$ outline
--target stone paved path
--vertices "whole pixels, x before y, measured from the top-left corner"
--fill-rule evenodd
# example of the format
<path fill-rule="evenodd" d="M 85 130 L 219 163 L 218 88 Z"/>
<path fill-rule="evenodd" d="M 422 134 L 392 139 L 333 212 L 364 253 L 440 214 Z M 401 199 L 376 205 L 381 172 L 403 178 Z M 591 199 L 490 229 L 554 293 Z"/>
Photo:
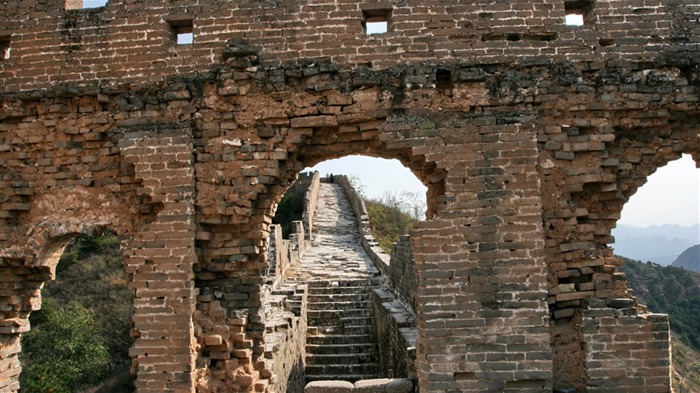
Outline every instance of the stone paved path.
<path fill-rule="evenodd" d="M 353 382 L 363 379 L 379 378 L 380 365 L 371 302 L 372 278 L 379 277 L 380 273 L 361 246 L 361 237 L 352 207 L 341 185 L 321 182 L 314 226 L 315 231 L 310 245 L 298 265 L 291 265 L 287 273 L 287 281 L 308 283 L 307 324 L 305 371 L 306 382 L 325 380 L 341 380 Z"/>
<path fill-rule="evenodd" d="M 360 243 L 360 235 L 354 213 L 342 187 L 338 184 L 328 183 L 321 183 L 320 185 L 313 239 L 299 265 L 290 267 L 287 280 L 294 281 L 337 280 L 346 280 L 365 279 L 379 276 L 380 272 L 374 265 L 365 252 Z"/>

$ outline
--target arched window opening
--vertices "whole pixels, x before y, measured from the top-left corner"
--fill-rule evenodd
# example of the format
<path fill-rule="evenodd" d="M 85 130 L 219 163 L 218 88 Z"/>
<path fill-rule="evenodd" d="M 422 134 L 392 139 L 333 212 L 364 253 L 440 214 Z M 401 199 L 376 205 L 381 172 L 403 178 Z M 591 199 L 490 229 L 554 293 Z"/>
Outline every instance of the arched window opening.
<path fill-rule="evenodd" d="M 346 175 L 365 202 L 368 212 L 372 233 L 384 251 L 391 255 L 393 245 L 403 236 L 409 234 L 415 221 L 425 220 L 426 210 L 426 195 L 427 189 L 408 168 L 404 167 L 399 161 L 394 159 L 390 160 L 364 156 L 349 156 L 326 161 L 308 169 L 318 171 L 323 176 L 342 174 Z"/>
<path fill-rule="evenodd" d="M 613 231 L 615 238 L 614 253 L 622 258 L 624 263 L 621 269 L 625 274 L 627 283 L 640 303 L 646 305 L 650 312 L 668 314 L 671 330 L 673 368 L 678 371 L 673 378 L 674 391 L 685 392 L 700 390 L 700 385 L 688 367 L 695 352 L 700 351 L 700 327 L 696 318 L 700 313 L 700 274 L 696 273 L 700 270 L 700 173 L 691 156 L 685 154 L 681 158 L 657 169 L 637 191 L 624 206 L 618 225 Z"/>
<path fill-rule="evenodd" d="M 35 392 L 104 391 L 123 393 L 135 391 L 134 378 L 130 373 L 131 363 L 128 352 L 132 342 L 130 335 L 133 306 L 133 291 L 126 286 L 127 280 L 117 234 L 108 231 L 98 236 L 78 236 L 65 247 L 56 267 L 55 279 L 46 283 L 41 291 L 42 309 L 32 313 L 30 317 L 31 330 L 22 336 L 22 348 L 21 359 L 23 370 L 19 380 L 23 392 L 31 393 Z"/>
<path fill-rule="evenodd" d="M 300 302 L 300 291 L 307 294 L 305 357 L 302 380 L 306 383 L 325 380 L 338 380 L 350 385 L 358 380 L 384 378 L 406 378 L 414 373 L 415 353 L 405 349 L 414 347 L 417 330 L 414 323 L 417 276 L 408 234 L 414 221 L 425 218 L 426 204 L 426 189 L 415 176 L 398 161 L 359 156 L 350 156 L 323 162 L 302 172 L 278 203 L 269 241 L 267 282 L 270 295 L 270 310 L 284 297 L 284 304 Z M 282 239 L 280 226 L 287 226 L 288 239 Z M 375 227 L 374 236 L 370 235 L 370 224 Z M 380 249 L 381 241 L 388 245 Z M 346 353 L 348 348 L 353 348 L 352 353 Z"/>
<path fill-rule="evenodd" d="M 700 170 L 696 168 L 691 155 L 684 155 L 681 159 L 671 162 L 660 168 L 648 178 L 646 183 L 636 192 L 624 206 L 617 226 L 613 231 L 615 242 L 614 248 L 617 255 L 644 262 L 649 261 L 663 265 L 671 264 L 688 248 L 700 243 Z"/>

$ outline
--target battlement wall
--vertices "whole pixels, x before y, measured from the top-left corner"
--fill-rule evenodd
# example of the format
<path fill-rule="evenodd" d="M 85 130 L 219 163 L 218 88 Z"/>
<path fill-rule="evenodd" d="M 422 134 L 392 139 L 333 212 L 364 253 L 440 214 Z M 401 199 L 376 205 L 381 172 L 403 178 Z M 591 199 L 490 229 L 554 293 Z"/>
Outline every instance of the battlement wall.
<path fill-rule="evenodd" d="M 625 1 L 488 1 L 464 2 L 459 0 L 360 2 L 340 0 L 190 1 L 141 1 L 110 0 L 104 8 L 66 10 L 64 0 L 41 1 L 4 2 L 0 4 L 0 92 L 46 88 L 59 83 L 108 84 L 153 82 L 174 74 L 195 73 L 214 69 L 228 57 L 249 56 L 252 64 L 273 65 L 287 62 L 306 63 L 321 59 L 349 68 L 360 66 L 382 70 L 392 65 L 424 62 L 452 62 L 486 64 L 514 62 L 538 63 L 553 61 L 652 60 L 669 57 L 681 62 L 700 46 L 700 4 L 663 0 Z M 365 31 L 367 22 L 383 20 L 388 24 L 387 33 L 367 35 Z M 584 20 L 583 26 L 565 25 L 565 14 L 580 13 Z M 194 43 L 178 44 L 178 33 L 191 33 Z M 228 41 L 244 42 L 246 46 L 227 50 Z M 285 75 L 286 80 L 302 76 Z M 415 83 L 427 83 L 418 77 Z"/>

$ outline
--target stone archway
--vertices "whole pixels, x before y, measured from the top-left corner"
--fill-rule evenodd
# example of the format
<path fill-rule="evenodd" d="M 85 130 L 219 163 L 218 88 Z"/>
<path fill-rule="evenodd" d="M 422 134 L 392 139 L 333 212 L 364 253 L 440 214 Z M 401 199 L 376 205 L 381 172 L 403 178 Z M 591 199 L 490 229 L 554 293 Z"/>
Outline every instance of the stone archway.
<path fill-rule="evenodd" d="M 36 198 L 25 225 L 30 228 L 22 242 L 8 249 L 3 250 L 0 260 L 0 270 L 7 283 L 14 283 L 13 286 L 5 286 L 1 296 L 4 301 L 0 318 L 3 322 L 2 338 L 3 350 L 2 362 L 4 371 L 9 377 L 1 379 L 4 383 L 0 388 L 16 391 L 19 386 L 20 363 L 18 359 L 20 348 L 20 335 L 29 331 L 29 313 L 41 309 L 41 290 L 46 282 L 55 278 L 55 272 L 58 261 L 66 246 L 79 235 L 93 236 L 109 228 L 114 228 L 124 236 L 128 236 L 133 230 L 133 211 L 114 196 L 84 188 L 78 187 L 70 190 L 56 190 Z"/>
<path fill-rule="evenodd" d="M 551 369 L 547 308 L 545 304 L 546 270 L 542 253 L 541 208 L 539 202 L 535 126 L 522 120 L 519 114 L 490 113 L 477 119 L 463 109 L 488 102 L 487 84 L 465 82 L 452 97 L 440 90 L 419 87 L 404 92 L 400 81 L 392 80 L 394 73 L 359 70 L 341 73 L 328 64 L 285 66 L 285 73 L 319 75 L 281 94 L 261 91 L 245 95 L 221 95 L 208 98 L 209 108 L 201 110 L 202 128 L 213 130 L 210 137 L 200 142 L 197 154 L 207 160 L 198 163 L 198 244 L 201 257 L 197 272 L 202 350 L 199 389 L 206 390 L 249 387 L 270 388 L 268 368 L 256 361 L 265 348 L 259 332 L 265 330 L 261 298 L 265 262 L 263 250 L 273 207 L 300 169 L 328 158 L 350 153 L 398 159 L 429 186 L 429 220 L 415 228 L 413 244 L 419 279 L 417 301 L 420 336 L 417 350 L 419 375 L 436 375 L 418 380 L 422 390 L 432 391 L 452 386 L 476 390 L 489 380 L 500 387 L 518 387 L 538 392 L 550 385 Z M 371 74 L 366 84 L 344 90 L 320 88 L 330 80 L 341 87 L 364 74 Z M 494 367 L 484 365 L 487 353 L 507 352 Z M 431 77 L 453 74 L 433 68 L 424 71 Z M 230 124 L 213 124 L 226 116 L 237 119 Z M 516 367 L 512 359 L 531 359 Z M 266 76 L 258 73 L 257 77 L 263 86 Z"/>
<path fill-rule="evenodd" d="M 254 360 L 263 343 L 255 332 L 262 329 L 264 321 L 260 315 L 264 271 L 267 267 L 266 254 L 268 226 L 274 213 L 274 208 L 301 168 L 311 166 L 317 162 L 349 154 L 359 154 L 399 159 L 406 166 L 420 173 L 418 177 L 432 182 L 432 195 L 438 195 L 443 188 L 443 177 L 435 164 L 424 164 L 424 155 L 412 157 L 410 148 L 402 147 L 390 149 L 378 138 L 387 116 L 384 110 L 375 107 L 376 119 L 364 114 L 347 115 L 344 124 L 341 116 L 305 116 L 287 120 L 291 128 L 273 124 L 255 126 L 247 138 L 230 138 L 210 139 L 204 149 L 205 153 L 229 159 L 201 169 L 201 173 L 226 173 L 220 168 L 231 167 L 230 173 L 243 173 L 244 177 L 236 177 L 222 182 L 249 189 L 252 202 L 238 200 L 232 213 L 246 217 L 217 217 L 204 218 L 202 228 L 208 228 L 199 243 L 203 262 L 198 277 L 201 293 L 207 294 L 205 304 L 200 304 L 202 313 L 197 322 L 201 328 L 202 353 L 212 365 L 211 369 L 237 369 L 233 376 L 223 376 L 223 381 L 213 381 L 218 375 L 201 368 L 200 379 L 201 386 L 226 386 L 244 384 L 268 384 L 270 372 Z M 297 99 L 310 101 L 313 106 L 316 100 L 322 99 L 336 107 L 351 106 L 355 99 L 362 100 L 369 93 L 375 98 L 361 105 L 376 106 L 382 101 L 377 99 L 377 91 L 357 93 L 358 97 L 343 96 L 333 91 L 314 97 L 304 93 Z M 275 115 L 276 106 L 281 106 L 281 102 L 271 103 L 268 97 L 254 97 L 253 101 L 266 101 L 266 113 L 271 119 L 257 119 L 261 122 L 286 123 Z M 243 374 L 255 376 L 240 383 L 235 376 Z M 435 211 L 440 204 L 435 197 L 432 205 Z M 230 336 L 232 322 L 236 333 L 235 338 Z M 247 183 L 246 177 L 257 179 Z M 224 247 L 226 243 L 235 247 Z"/>
<path fill-rule="evenodd" d="M 639 84 L 639 89 L 646 92 L 635 96 L 609 87 L 613 109 L 600 110 L 599 98 L 588 94 L 577 95 L 578 108 L 561 112 L 546 122 L 541 133 L 540 158 L 544 210 L 543 221 L 547 244 L 546 251 L 550 285 L 548 301 L 553 322 L 552 339 L 555 388 L 572 386 L 596 392 L 603 380 L 615 374 L 618 386 L 635 386 L 635 381 L 648 380 L 645 386 L 662 391 L 671 389 L 667 369 L 670 365 L 668 322 L 667 317 L 651 314 L 634 299 L 619 268 L 622 263 L 609 246 L 613 241 L 611 235 L 625 203 L 657 168 L 679 157 L 684 152 L 698 156 L 697 113 L 667 97 L 659 101 L 651 98 L 651 90 L 686 84 L 686 77 L 673 68 L 643 71 L 621 67 L 614 71 Z M 634 334 L 627 338 L 629 342 L 651 343 L 640 349 L 639 358 L 655 359 L 636 368 L 638 373 L 623 373 L 630 359 L 615 355 L 615 351 L 624 350 L 612 343 L 617 335 L 625 332 L 624 326 L 635 326 Z"/>

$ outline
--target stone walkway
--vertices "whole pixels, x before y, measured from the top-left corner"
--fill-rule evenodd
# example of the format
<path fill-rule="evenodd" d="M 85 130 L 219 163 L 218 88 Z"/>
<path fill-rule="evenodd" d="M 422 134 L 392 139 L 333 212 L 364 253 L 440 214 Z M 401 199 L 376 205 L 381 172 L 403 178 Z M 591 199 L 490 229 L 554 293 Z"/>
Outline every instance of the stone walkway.
<path fill-rule="evenodd" d="M 319 193 L 313 237 L 311 243 L 299 265 L 291 266 L 287 276 L 289 281 L 300 281 L 305 282 L 319 280 L 347 280 L 366 279 L 379 276 L 380 272 L 369 258 L 360 243 L 360 234 L 353 210 L 341 186 L 333 183 L 321 183 Z"/>
<path fill-rule="evenodd" d="M 298 265 L 291 265 L 287 273 L 287 282 L 299 282 L 308 285 L 307 325 L 305 371 L 306 382 L 325 380 L 340 380 L 352 382 L 379 377 L 380 366 L 371 299 L 374 277 L 379 281 L 380 273 L 361 246 L 361 239 L 353 209 L 342 187 L 338 184 L 321 183 L 319 193 L 312 241 Z"/>

